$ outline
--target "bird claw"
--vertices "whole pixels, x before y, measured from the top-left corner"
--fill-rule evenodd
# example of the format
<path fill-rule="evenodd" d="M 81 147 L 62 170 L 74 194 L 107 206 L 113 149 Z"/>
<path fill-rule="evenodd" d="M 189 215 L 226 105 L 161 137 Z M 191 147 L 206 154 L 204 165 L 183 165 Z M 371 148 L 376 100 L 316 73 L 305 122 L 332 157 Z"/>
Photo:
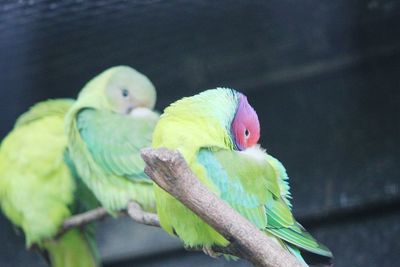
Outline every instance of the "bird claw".
<path fill-rule="evenodd" d="M 218 257 L 218 253 L 217 253 L 214 251 L 213 251 L 212 247 L 203 247 L 202 249 L 205 254 L 213 258 L 217 258 Z"/>

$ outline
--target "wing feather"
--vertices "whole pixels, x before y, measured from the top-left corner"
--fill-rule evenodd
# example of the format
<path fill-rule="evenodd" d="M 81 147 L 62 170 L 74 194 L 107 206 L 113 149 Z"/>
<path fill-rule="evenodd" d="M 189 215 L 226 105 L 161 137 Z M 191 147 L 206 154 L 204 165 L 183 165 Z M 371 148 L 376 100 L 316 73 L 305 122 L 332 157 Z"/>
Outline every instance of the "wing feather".
<path fill-rule="evenodd" d="M 247 151 L 241 151 L 201 149 L 198 154 L 198 161 L 203 165 L 206 170 L 207 176 L 217 187 L 220 193 L 220 197 L 227 202 L 235 209 L 258 227 L 302 249 L 328 257 L 332 256 L 331 252 L 324 246 L 318 243 L 301 225 L 297 223 L 292 214 L 291 209 L 289 187 L 287 183 L 288 178 L 285 170 L 282 164 L 277 160 L 258 147 L 254 147 Z"/>
<path fill-rule="evenodd" d="M 92 109 L 84 109 L 78 113 L 77 121 L 77 125 L 81 136 L 96 163 L 103 168 L 105 172 L 120 176 L 124 176 L 130 179 L 151 182 L 149 178 L 145 176 L 143 170 L 145 165 L 140 156 L 140 149 L 151 145 L 151 138 L 158 116 L 144 117 L 133 117 L 119 114 L 107 111 Z"/>

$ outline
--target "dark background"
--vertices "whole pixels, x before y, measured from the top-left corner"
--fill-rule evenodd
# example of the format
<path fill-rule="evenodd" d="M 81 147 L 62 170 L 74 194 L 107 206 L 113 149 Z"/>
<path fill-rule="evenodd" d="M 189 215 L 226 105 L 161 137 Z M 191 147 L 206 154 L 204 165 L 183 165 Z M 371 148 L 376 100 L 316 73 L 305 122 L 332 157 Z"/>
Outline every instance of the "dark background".
<path fill-rule="evenodd" d="M 75 97 L 86 81 L 107 67 L 119 64 L 131 65 L 147 75 L 158 88 L 158 109 L 179 98 L 218 86 L 232 87 L 245 92 L 258 113 L 262 127 L 262 145 L 285 164 L 291 179 L 295 216 L 321 241 L 334 251 L 336 266 L 399 266 L 400 239 L 400 165 L 400 3 L 396 1 L 303 0 L 241 1 L 48 1 L 36 0 L 4 1 L 0 3 L 0 138 L 10 130 L 16 117 L 38 100 L 60 97 Z M 222 259 L 215 260 L 200 254 L 184 251 L 177 240 L 169 237 L 160 230 L 137 225 L 126 219 L 102 221 L 98 239 L 106 266 L 249 266 L 244 262 L 227 262 Z M 11 224 L 0 215 L 0 266 L 45 266 L 36 254 L 25 251 L 23 235 L 16 236 Z"/>

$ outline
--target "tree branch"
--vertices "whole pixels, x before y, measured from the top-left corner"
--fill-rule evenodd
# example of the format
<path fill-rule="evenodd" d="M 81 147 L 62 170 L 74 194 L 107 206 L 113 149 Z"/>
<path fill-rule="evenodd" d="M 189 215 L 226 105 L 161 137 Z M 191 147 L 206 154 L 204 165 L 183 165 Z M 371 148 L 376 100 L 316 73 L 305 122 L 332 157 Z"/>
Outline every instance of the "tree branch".
<path fill-rule="evenodd" d="M 226 203 L 208 190 L 197 178 L 191 171 L 186 162 L 179 152 L 162 148 L 160 149 L 143 149 L 141 154 L 146 164 L 145 173 L 150 177 L 162 188 L 176 198 L 220 233 L 231 242 L 230 251 L 237 252 L 241 252 L 238 256 L 246 259 L 251 262 L 256 266 L 271 267 L 302 266 L 298 260 L 291 254 L 285 250 L 278 244 L 276 240 L 268 236 L 243 217 Z"/>
<path fill-rule="evenodd" d="M 97 208 L 77 215 L 75 215 L 65 220 L 60 230 L 59 231 L 58 236 L 60 236 L 72 228 L 80 227 L 95 221 L 101 220 L 109 216 L 108 212 L 103 208 Z"/>
<path fill-rule="evenodd" d="M 135 221 L 139 223 L 151 226 L 160 227 L 160 224 L 157 215 L 152 213 L 146 212 L 141 209 L 140 205 L 132 201 L 128 203 L 127 210 L 127 214 Z"/>
<path fill-rule="evenodd" d="M 102 220 L 110 215 L 108 213 L 104 208 L 100 207 L 83 213 L 72 216 L 64 221 L 62 226 L 57 235 L 58 237 L 73 228 L 77 228 L 82 227 L 88 224 L 93 222 Z M 138 223 L 156 227 L 160 227 L 159 220 L 157 214 L 146 212 L 141 209 L 140 205 L 132 201 L 127 204 L 126 212 L 121 212 L 121 214 L 126 214 L 133 220 Z M 241 257 L 240 255 L 229 246 L 227 247 L 213 247 L 214 251 L 218 253 L 228 254 Z M 199 249 L 194 249 L 191 251 L 199 251 Z"/>
<path fill-rule="evenodd" d="M 78 228 L 86 225 L 95 221 L 101 220 L 109 216 L 109 214 L 106 209 L 100 207 L 83 213 L 72 216 L 64 221 L 62 226 L 57 235 L 60 236 L 64 233 L 73 228 Z M 121 214 L 127 214 L 132 219 L 138 223 L 147 225 L 151 226 L 160 227 L 160 224 L 157 215 L 153 213 L 146 212 L 141 209 L 140 205 L 132 201 L 128 203 L 127 208 L 125 212 L 121 212 Z"/>

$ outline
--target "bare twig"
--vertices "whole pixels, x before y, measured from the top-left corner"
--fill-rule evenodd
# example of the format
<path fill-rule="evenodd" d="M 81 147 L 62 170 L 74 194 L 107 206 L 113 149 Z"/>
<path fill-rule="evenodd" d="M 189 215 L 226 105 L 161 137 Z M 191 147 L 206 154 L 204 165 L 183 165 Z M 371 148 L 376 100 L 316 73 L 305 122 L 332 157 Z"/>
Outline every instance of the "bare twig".
<path fill-rule="evenodd" d="M 97 208 L 92 210 L 79 214 L 73 216 L 65 220 L 57 236 L 60 236 L 69 230 L 73 228 L 77 228 L 82 227 L 90 223 L 101 220 L 109 216 L 108 212 L 103 208 Z M 127 215 L 136 222 L 139 223 L 151 226 L 160 227 L 159 220 L 157 214 L 147 212 L 142 210 L 139 204 L 132 201 L 127 204 L 126 212 L 121 212 L 120 215 Z M 215 252 L 239 256 L 238 253 L 233 250 L 229 247 L 213 247 Z M 196 249 L 187 249 L 193 251 L 200 251 L 202 250 Z M 31 247 L 34 248 L 34 246 Z"/>
<path fill-rule="evenodd" d="M 152 213 L 146 212 L 141 209 L 140 205 L 134 202 L 129 202 L 127 208 L 127 214 L 135 221 L 139 223 L 147 225 L 152 226 L 160 227 L 160 225 L 157 215 Z"/>
<path fill-rule="evenodd" d="M 229 251 L 238 252 L 242 252 L 239 256 L 246 259 L 251 262 L 256 266 L 271 267 L 302 266 L 298 260 L 292 255 L 286 251 L 272 238 L 263 233 L 247 220 L 234 210 L 226 203 L 209 191 L 196 177 L 191 171 L 183 158 L 178 151 L 173 151 L 161 148 L 162 149 L 142 149 L 142 157 L 147 165 L 145 171 L 157 184 L 176 198 L 219 232 L 233 244 Z"/>
<path fill-rule="evenodd" d="M 97 208 L 71 217 L 64 221 L 64 222 L 58 234 L 59 235 L 61 235 L 69 230 L 69 229 L 83 226 L 92 222 L 95 221 L 101 220 L 108 216 L 108 212 L 103 208 Z"/>
<path fill-rule="evenodd" d="M 83 213 L 72 216 L 64 221 L 63 225 L 59 231 L 58 236 L 59 236 L 66 232 L 72 228 L 76 228 L 84 226 L 95 221 L 101 220 L 109 216 L 109 214 L 106 209 L 100 207 Z M 147 225 L 152 226 L 160 227 L 159 221 L 157 215 L 153 213 L 146 212 L 141 209 L 140 205 L 136 203 L 131 201 L 129 202 L 125 213 L 121 212 L 120 214 L 126 214 L 130 217 L 135 221 L 139 223 Z"/>

